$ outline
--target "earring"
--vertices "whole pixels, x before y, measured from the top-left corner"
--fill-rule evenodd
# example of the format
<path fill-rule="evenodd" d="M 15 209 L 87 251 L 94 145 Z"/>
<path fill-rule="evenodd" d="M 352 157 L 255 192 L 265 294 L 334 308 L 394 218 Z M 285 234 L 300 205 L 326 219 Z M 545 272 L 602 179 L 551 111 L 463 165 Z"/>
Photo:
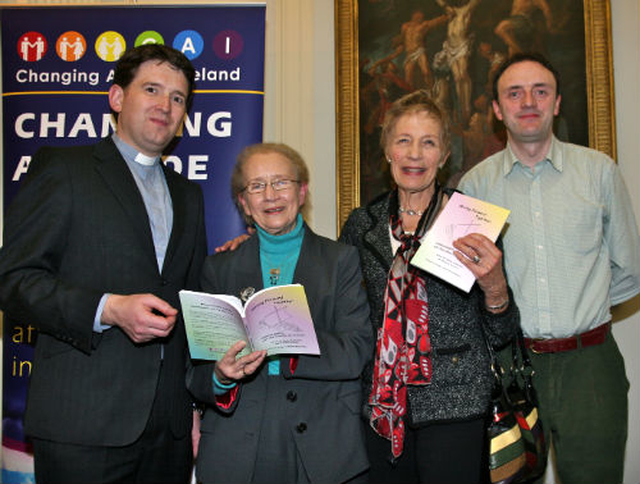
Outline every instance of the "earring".
<path fill-rule="evenodd" d="M 390 157 L 388 157 L 387 160 L 387 161 L 390 165 L 392 161 Z"/>

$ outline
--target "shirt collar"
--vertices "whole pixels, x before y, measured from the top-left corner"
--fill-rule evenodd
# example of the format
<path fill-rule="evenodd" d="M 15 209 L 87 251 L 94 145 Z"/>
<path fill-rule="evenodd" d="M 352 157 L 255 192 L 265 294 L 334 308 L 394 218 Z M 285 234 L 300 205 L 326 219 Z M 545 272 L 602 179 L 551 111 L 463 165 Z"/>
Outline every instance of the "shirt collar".
<path fill-rule="evenodd" d="M 553 134 L 548 153 L 543 161 L 548 162 L 553 168 L 559 172 L 562 172 L 563 168 L 563 156 L 562 143 Z M 506 176 L 512 171 L 516 163 L 522 166 L 524 166 L 517 157 L 513 151 L 509 142 L 507 142 L 507 146 L 503 158 L 503 175 Z"/>
<path fill-rule="evenodd" d="M 113 133 L 112 138 L 118 149 L 127 162 L 134 162 L 137 164 L 145 166 L 151 166 L 156 165 L 160 157 L 158 156 L 154 157 L 150 157 L 138 151 L 133 147 L 124 141 L 115 133 Z"/>

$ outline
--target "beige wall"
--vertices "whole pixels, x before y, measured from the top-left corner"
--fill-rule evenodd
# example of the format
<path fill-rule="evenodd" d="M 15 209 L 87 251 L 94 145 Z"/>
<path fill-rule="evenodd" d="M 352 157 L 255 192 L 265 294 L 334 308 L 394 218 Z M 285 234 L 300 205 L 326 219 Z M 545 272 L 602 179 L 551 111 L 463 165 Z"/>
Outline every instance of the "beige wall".
<path fill-rule="evenodd" d="M 616 98 L 616 117 L 618 148 L 618 160 L 632 198 L 637 222 L 640 224 L 640 33 L 640 2 L 636 0 L 611 0 L 612 11 L 614 67 Z M 629 436 L 626 457 L 625 484 L 640 483 L 640 461 L 637 457 L 640 453 L 640 350 L 640 303 L 637 297 L 623 308 L 619 308 L 620 316 L 625 318 L 614 326 L 614 332 L 626 362 L 628 377 L 631 383 L 629 413 L 630 417 Z"/>
<path fill-rule="evenodd" d="M 335 141 L 333 11 L 333 0 L 267 0 L 267 13 L 266 86 L 264 139 L 287 142 L 300 151 L 310 165 L 313 199 L 310 222 L 314 229 L 327 236 L 334 237 L 336 233 L 335 184 Z M 612 11 L 618 158 L 633 200 L 638 220 L 640 209 L 640 35 L 639 0 L 611 0 Z M 640 480 L 640 460 L 631 456 L 640 454 L 640 325 L 639 298 L 615 312 L 620 320 L 613 328 L 626 360 L 628 374 L 631 383 L 629 439 L 624 483 L 637 484 Z M 162 2 L 127 1 L 98 3 L 141 4 Z M 189 3 L 244 3 L 236 1 Z M 555 482 L 553 476 L 548 475 L 547 483 Z M 20 2 L 41 4 L 46 2 Z M 0 0 L 0 5 L 10 3 Z"/>

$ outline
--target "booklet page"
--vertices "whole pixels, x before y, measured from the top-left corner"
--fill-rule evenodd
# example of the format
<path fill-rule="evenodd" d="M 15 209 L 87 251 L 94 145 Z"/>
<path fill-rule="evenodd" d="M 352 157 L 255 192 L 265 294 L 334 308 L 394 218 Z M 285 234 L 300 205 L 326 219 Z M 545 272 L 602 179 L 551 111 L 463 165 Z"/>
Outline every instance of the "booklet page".
<path fill-rule="evenodd" d="M 411 264 L 424 270 L 464 290 L 468 293 L 476 280 L 473 273 L 458 261 L 454 254 L 453 241 L 470 233 L 480 233 L 495 242 L 506 221 L 510 211 L 504 208 L 455 192 L 450 199 L 424 238 L 419 249 L 411 260 Z"/>

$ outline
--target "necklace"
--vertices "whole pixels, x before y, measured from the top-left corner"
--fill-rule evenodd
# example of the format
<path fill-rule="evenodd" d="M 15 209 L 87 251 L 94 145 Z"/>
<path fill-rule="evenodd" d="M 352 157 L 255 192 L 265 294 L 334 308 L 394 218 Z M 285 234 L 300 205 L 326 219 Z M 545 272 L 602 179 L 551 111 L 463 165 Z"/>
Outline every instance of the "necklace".
<path fill-rule="evenodd" d="M 270 283 L 272 286 L 276 286 L 278 282 L 280 275 L 280 271 L 281 273 L 280 267 L 276 267 L 278 268 L 271 268 L 269 272 L 269 279 Z"/>
<path fill-rule="evenodd" d="M 405 213 L 410 216 L 422 216 L 424 212 L 419 210 L 415 210 L 410 208 L 406 209 L 408 208 L 399 207 L 398 211 L 399 211 L 400 215 Z"/>
<path fill-rule="evenodd" d="M 292 263 L 294 258 L 298 258 L 299 252 L 297 251 L 287 256 L 287 257 L 282 260 L 280 264 L 276 265 L 271 259 L 267 253 L 263 252 L 261 255 L 269 268 L 269 281 L 272 286 L 277 286 L 281 275 L 283 266 L 285 267 Z"/>

